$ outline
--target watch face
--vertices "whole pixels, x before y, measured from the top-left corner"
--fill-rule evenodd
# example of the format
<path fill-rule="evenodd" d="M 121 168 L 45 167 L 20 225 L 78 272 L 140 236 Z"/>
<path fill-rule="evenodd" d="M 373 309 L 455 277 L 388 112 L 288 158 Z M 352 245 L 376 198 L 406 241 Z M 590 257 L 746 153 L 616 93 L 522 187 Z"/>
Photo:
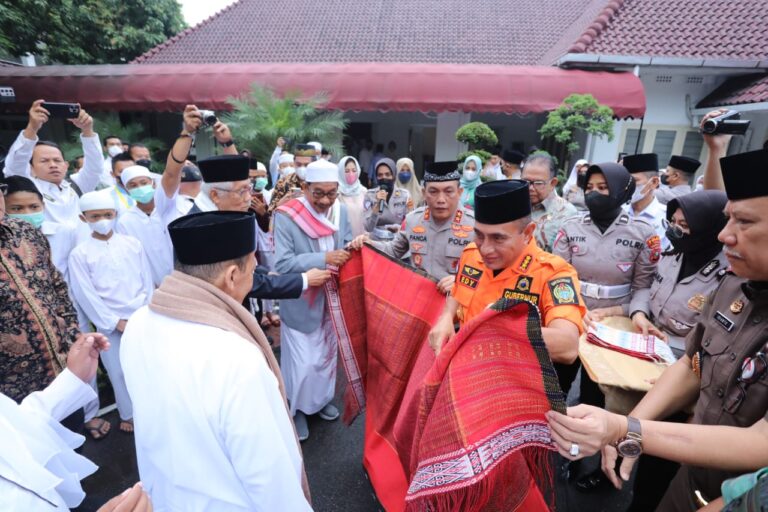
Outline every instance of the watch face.
<path fill-rule="evenodd" d="M 622 457 L 629 458 L 635 458 L 640 456 L 642 452 L 642 449 L 640 444 L 637 440 L 627 439 L 618 444 L 617 449 L 619 453 Z"/>

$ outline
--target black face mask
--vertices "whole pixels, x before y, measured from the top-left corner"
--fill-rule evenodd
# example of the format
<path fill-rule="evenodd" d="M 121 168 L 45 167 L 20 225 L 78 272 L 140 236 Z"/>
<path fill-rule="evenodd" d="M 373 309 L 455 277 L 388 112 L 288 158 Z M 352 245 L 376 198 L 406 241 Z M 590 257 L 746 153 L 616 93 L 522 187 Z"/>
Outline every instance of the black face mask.
<path fill-rule="evenodd" d="M 141 166 L 145 167 L 149 169 L 151 166 L 151 161 L 148 159 L 140 159 L 135 161 L 135 164 Z"/>
<path fill-rule="evenodd" d="M 587 182 L 587 178 L 586 174 L 577 173 L 577 187 L 583 190 L 586 186 Z"/>
<path fill-rule="evenodd" d="M 705 250 L 713 246 L 713 235 L 710 233 L 699 235 L 693 235 L 684 233 L 677 226 L 671 225 L 666 230 L 666 236 L 675 251 L 685 254 L 693 254 Z"/>
<path fill-rule="evenodd" d="M 667 174 L 662 174 L 660 177 L 661 184 L 666 185 L 670 184 L 669 183 L 669 178 Z"/>
<path fill-rule="evenodd" d="M 585 194 L 585 203 L 590 213 L 590 216 L 594 224 L 598 226 L 603 233 L 621 213 L 621 206 L 616 204 L 616 200 L 610 196 L 602 194 L 596 191 L 590 191 Z"/>
<path fill-rule="evenodd" d="M 381 179 L 377 181 L 381 190 L 385 190 L 388 194 L 391 194 L 393 190 L 394 186 L 394 180 L 388 179 Z"/>

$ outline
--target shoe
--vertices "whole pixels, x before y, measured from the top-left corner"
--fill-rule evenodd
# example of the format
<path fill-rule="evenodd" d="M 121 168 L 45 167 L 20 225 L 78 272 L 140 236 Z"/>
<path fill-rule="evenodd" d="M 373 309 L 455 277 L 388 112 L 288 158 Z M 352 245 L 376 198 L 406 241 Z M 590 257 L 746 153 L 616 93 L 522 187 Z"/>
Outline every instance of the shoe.
<path fill-rule="evenodd" d="M 575 484 L 579 491 L 587 493 L 596 491 L 600 489 L 609 487 L 611 483 L 599 467 L 598 469 L 578 479 Z"/>
<path fill-rule="evenodd" d="M 325 407 L 318 412 L 318 416 L 322 419 L 326 421 L 333 421 L 339 418 L 340 414 L 338 410 L 335 406 L 330 403 L 328 403 Z"/>
<path fill-rule="evenodd" d="M 300 442 L 306 441 L 309 436 L 309 432 L 307 420 L 305 414 L 300 411 L 297 411 L 293 418 L 298 438 Z"/>

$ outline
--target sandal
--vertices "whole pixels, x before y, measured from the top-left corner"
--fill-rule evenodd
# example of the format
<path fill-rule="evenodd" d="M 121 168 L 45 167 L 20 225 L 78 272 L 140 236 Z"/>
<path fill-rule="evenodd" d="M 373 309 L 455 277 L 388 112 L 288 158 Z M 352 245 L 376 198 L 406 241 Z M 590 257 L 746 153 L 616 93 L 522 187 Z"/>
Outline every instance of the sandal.
<path fill-rule="evenodd" d="M 111 423 L 101 418 L 94 418 L 84 424 L 86 430 L 94 440 L 100 440 L 104 438 L 110 432 L 111 428 Z"/>
<path fill-rule="evenodd" d="M 119 427 L 120 430 L 125 433 L 133 433 L 134 431 L 134 424 L 133 419 L 129 419 L 131 420 L 121 420 Z"/>

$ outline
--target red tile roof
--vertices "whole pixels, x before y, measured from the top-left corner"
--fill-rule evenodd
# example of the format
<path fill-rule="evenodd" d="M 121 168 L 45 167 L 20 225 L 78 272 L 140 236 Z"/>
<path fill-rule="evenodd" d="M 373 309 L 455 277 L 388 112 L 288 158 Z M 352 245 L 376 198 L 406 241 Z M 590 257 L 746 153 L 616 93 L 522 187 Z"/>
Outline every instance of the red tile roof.
<path fill-rule="evenodd" d="M 729 79 L 718 88 L 698 103 L 697 108 L 704 108 L 724 106 L 754 103 L 768 102 L 768 75 L 762 74 L 757 75 L 748 75 Z"/>
<path fill-rule="evenodd" d="M 605 4 L 606 0 L 286 0 L 277 3 L 260 0 L 241 0 L 196 26 L 186 30 L 137 58 L 133 63 L 236 63 L 259 62 L 408 62 L 505 65 L 552 64 L 586 28 Z"/>
<path fill-rule="evenodd" d="M 570 48 L 569 53 L 582 53 L 612 55 L 682 57 L 735 60 L 762 60 L 768 57 L 768 0 L 612 0 L 607 2 L 605 8 Z"/>

